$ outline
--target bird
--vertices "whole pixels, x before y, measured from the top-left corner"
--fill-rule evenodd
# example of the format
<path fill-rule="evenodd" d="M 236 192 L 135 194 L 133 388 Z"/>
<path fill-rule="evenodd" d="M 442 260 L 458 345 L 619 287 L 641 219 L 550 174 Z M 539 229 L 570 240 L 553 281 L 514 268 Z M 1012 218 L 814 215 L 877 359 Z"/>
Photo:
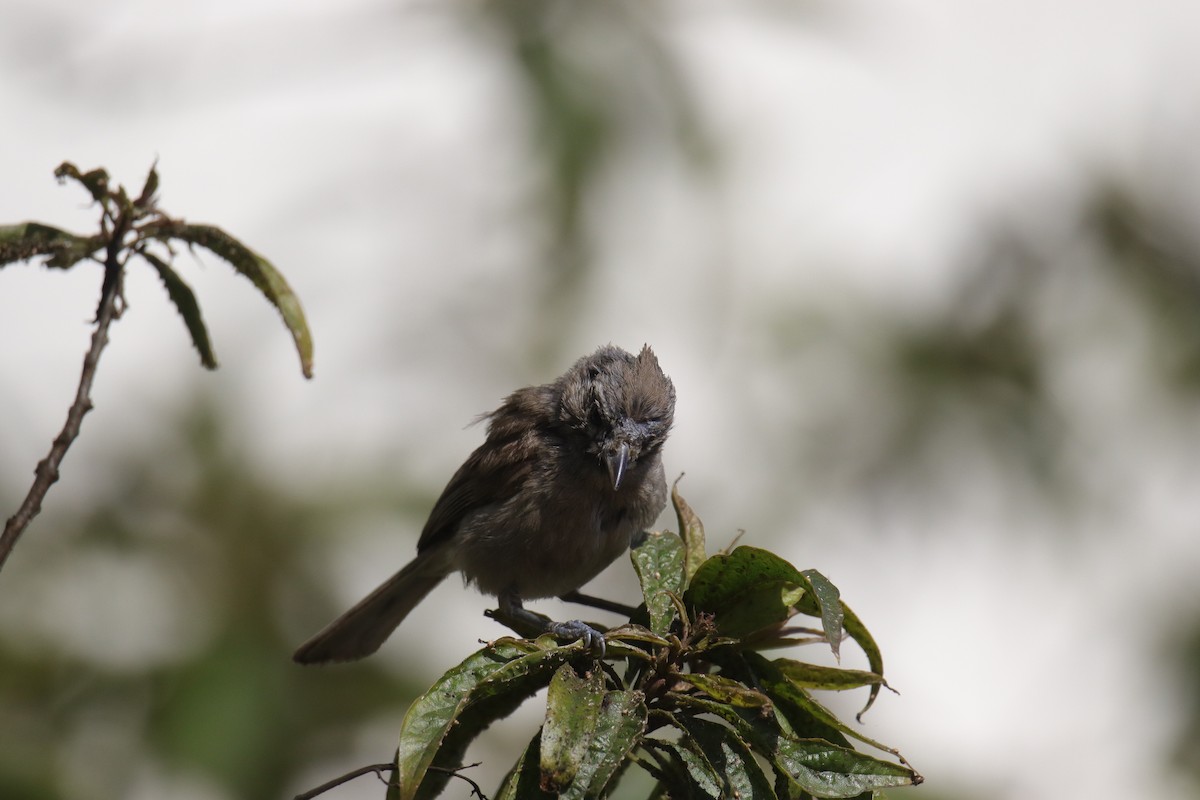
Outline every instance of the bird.
<path fill-rule="evenodd" d="M 486 437 L 451 478 L 434 505 L 420 535 L 415 559 L 297 649 L 293 660 L 302 664 L 354 661 L 376 652 L 410 612 L 450 573 L 460 572 L 466 584 L 498 599 L 501 613 L 566 641 L 582 640 L 588 649 L 604 654 L 604 635 L 582 621 L 555 622 L 524 608 L 523 601 L 555 597 L 607 607 L 621 606 L 579 594 L 577 590 L 619 557 L 656 519 L 667 503 L 667 489 L 661 455 L 674 420 L 675 390 L 648 344 L 636 356 L 610 343 L 581 358 L 552 383 L 522 388 L 510 393 L 496 410 L 479 418 L 488 422 Z"/>

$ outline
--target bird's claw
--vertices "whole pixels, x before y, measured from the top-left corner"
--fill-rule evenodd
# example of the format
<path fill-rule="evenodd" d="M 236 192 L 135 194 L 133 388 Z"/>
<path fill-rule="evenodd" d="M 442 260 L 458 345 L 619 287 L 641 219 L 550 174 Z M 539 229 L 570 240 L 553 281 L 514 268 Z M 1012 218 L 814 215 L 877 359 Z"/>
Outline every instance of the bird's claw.
<path fill-rule="evenodd" d="M 570 621 L 549 623 L 546 630 L 557 638 L 570 641 L 577 640 L 582 641 L 584 649 L 602 659 L 606 651 L 606 644 L 604 634 L 579 619 Z"/>

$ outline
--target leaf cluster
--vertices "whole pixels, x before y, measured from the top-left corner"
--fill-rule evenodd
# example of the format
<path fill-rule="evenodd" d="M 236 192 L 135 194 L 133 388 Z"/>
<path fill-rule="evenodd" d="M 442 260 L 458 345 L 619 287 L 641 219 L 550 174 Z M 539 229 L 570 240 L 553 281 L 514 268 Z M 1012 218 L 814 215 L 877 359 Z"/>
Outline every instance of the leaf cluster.
<path fill-rule="evenodd" d="M 158 208 L 158 173 L 152 165 L 139 195 L 133 199 L 123 186 L 113 184 L 103 168 L 82 173 L 75 165 L 65 161 L 54 172 L 60 183 L 69 180 L 81 185 L 100 209 L 99 232 L 89 236 L 78 235 L 35 221 L 0 226 L 0 266 L 41 258 L 43 267 L 68 270 L 85 261 L 97 262 L 105 268 L 105 290 L 119 291 L 125 266 L 134 255 L 149 265 L 157 274 L 183 320 L 204 367 L 214 370 L 218 363 L 194 292 L 172 267 L 178 245 L 204 248 L 231 265 L 238 273 L 248 278 L 279 313 L 294 341 L 305 377 L 312 377 L 312 339 L 299 301 L 281 274 L 269 261 L 218 227 L 172 218 Z"/>
<path fill-rule="evenodd" d="M 540 689 L 548 687 L 545 720 L 499 788 L 496 800 L 530 800 L 549 797 L 590 798 L 606 797 L 623 771 L 636 765 L 658 781 L 651 798 L 761 798 L 769 800 L 806 800 L 810 798 L 871 798 L 884 788 L 919 784 L 922 780 L 897 751 L 859 733 L 813 697 L 813 690 L 868 689 L 868 708 L 884 683 L 881 652 L 860 619 L 842 602 L 837 588 L 816 570 L 800 570 L 766 550 L 743 546 L 708 557 L 701 522 L 676 491 L 671 493 L 681 532 L 650 532 L 631 552 L 645 600 L 628 623 L 606 632 L 607 658 L 599 661 L 578 642 L 562 645 L 547 635 L 534 640 L 503 638 L 486 646 L 446 673 L 413 704 L 403 721 L 389 800 L 436 797 L 454 772 L 471 740 Z M 795 644 L 823 643 L 836 654 L 847 637 L 864 651 L 871 670 L 855 670 L 764 656 L 761 651 Z M 853 739 L 892 757 L 883 759 L 854 749 Z M 819 627 L 795 626 L 795 617 L 810 617 Z"/>

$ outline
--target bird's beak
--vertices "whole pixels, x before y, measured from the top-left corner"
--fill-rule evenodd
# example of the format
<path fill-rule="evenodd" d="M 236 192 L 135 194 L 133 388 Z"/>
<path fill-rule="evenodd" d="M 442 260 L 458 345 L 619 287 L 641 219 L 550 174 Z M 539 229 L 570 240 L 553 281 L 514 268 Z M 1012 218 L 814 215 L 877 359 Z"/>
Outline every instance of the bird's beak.
<path fill-rule="evenodd" d="M 626 443 L 621 443 L 614 452 L 606 456 L 606 462 L 609 474 L 613 484 L 614 491 L 618 490 L 627 466 L 629 458 L 629 447 Z"/>

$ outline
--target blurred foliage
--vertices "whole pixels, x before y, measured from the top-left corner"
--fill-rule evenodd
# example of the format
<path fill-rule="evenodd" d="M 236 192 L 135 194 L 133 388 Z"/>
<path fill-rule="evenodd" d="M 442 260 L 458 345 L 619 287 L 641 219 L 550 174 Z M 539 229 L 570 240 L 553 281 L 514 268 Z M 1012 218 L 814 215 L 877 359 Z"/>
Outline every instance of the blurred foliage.
<path fill-rule="evenodd" d="M 37 593 L 36 584 L 53 579 L 65 562 L 97 563 L 97 554 L 163 571 L 167 581 L 151 584 L 166 595 L 138 595 L 128 623 L 143 624 L 148 605 L 186 608 L 188 625 L 158 633 L 177 640 L 158 643 L 145 663 L 110 662 L 101 643 L 89 649 L 57 640 L 55 623 L 37 609 L 25 609 L 23 621 L 7 615 L 0 643 L 0 724 L 6 744 L 0 748 L 0 798 L 82 798 L 126 797 L 148 771 L 199 778 L 223 789 L 227 797 L 282 797 L 294 784 L 298 770 L 314 761 L 347 757 L 351 733 L 373 718 L 398 715 L 417 690 L 372 662 L 344 668 L 333 681 L 325 671 L 297 669 L 289 657 L 300 633 L 283 625 L 285 617 L 303 616 L 308 627 L 334 613 L 335 605 L 302 557 L 314 534 L 335 530 L 362 507 L 356 495 L 352 512 L 320 499 L 290 497 L 257 476 L 252 461 L 210 407 L 193 408 L 179 426 L 180 438 L 151 451 L 126 455 L 109 469 L 114 490 L 79 519 L 58 517 L 45 536 L 32 538 L 4 578 L 9 609 L 30 595 L 53 597 L 101 588 L 94 579 Z M 74 604 L 106 605 L 112 597 L 76 598 Z M 100 631 L 94 637 L 119 639 L 120 631 Z M 154 559 L 138 561 L 138 553 L 153 553 Z"/>
<path fill-rule="evenodd" d="M 1108 257 L 1102 261 L 1117 277 L 1128 291 L 1128 295 L 1141 305 L 1145 319 L 1150 323 L 1156 335 L 1154 352 L 1160 356 L 1159 370 L 1171 389 L 1194 398 L 1200 391 L 1200 240 L 1196 238 L 1194 219 L 1178 221 L 1176 209 L 1166 207 L 1161 186 L 1159 193 L 1147 193 L 1144 187 L 1133 187 L 1115 182 L 1100 187 L 1096 193 L 1086 219 L 1087 230 Z"/>
<path fill-rule="evenodd" d="M 903 462 L 920 456 L 936 442 L 947 421 L 966 416 L 976 435 L 986 440 L 989 451 L 1017 457 L 1016 472 L 1030 474 L 1045 487 L 1055 489 L 1054 448 L 1062 438 L 1056 424 L 1059 413 L 1047 391 L 1045 354 L 1039 339 L 1031 301 L 1039 288 L 1033 264 L 1011 264 L 1012 257 L 1025 254 L 1019 244 L 1004 241 L 986 253 L 978 267 L 967 270 L 959 288 L 940 313 L 914 323 L 900 322 L 889 337 L 891 355 L 884 375 L 891 380 L 898 411 L 892 435 L 880 442 L 881 470 L 894 474 L 903 471 Z"/>
<path fill-rule="evenodd" d="M 542 170 L 542 189 L 537 212 L 547 236 L 543 267 L 543 321 L 536 329 L 545 333 L 534 349 L 562 361 L 558 348 L 578 309 L 586 305 L 585 291 L 595 271 L 592 256 L 595 237 L 602 236 L 589 217 L 590 205 L 623 154 L 659 149 L 665 158 L 678 157 L 699 170 L 707 167 L 714 152 L 681 67 L 671 49 L 663 45 L 655 18 L 661 9 L 635 0 L 621 0 L 600 4 L 575 3 L 568 0 L 516 0 L 512 2 L 483 4 L 482 11 L 495 28 L 501 52 L 509 59 L 526 98 L 537 164 Z"/>
<path fill-rule="evenodd" d="M 1167 648 L 1168 662 L 1181 689 L 1179 702 L 1185 707 L 1184 722 L 1171 756 L 1172 766 L 1180 771 L 1191 783 L 1193 797 L 1200 797 L 1200 614 L 1189 619 L 1180 639 Z"/>
<path fill-rule="evenodd" d="M 833 311 L 786 296 L 767 300 L 768 360 L 804 386 L 817 365 L 830 384 L 806 389 L 818 402 L 781 404 L 764 424 L 790 426 L 788 441 L 803 441 L 794 463 L 821 492 L 840 489 L 854 493 L 866 486 L 900 488 L 917 498 L 949 492 L 961 480 L 964 464 L 985 463 L 998 484 L 1025 491 L 1031 501 L 1065 507 L 1094 500 L 1078 484 L 1086 478 L 1073 450 L 1096 448 L 1079 403 L 1095 400 L 1079 390 L 1077 363 L 1098 358 L 1136 390 L 1160 397 L 1181 413 L 1171 424 L 1188 425 L 1200 387 L 1200 240 L 1163 203 L 1169 189 L 1098 178 L 1079 206 L 1046 205 L 1033 226 L 1025 217 L 992 219 L 957 266 L 945 294 L 910 305 L 866 304 Z"/>

